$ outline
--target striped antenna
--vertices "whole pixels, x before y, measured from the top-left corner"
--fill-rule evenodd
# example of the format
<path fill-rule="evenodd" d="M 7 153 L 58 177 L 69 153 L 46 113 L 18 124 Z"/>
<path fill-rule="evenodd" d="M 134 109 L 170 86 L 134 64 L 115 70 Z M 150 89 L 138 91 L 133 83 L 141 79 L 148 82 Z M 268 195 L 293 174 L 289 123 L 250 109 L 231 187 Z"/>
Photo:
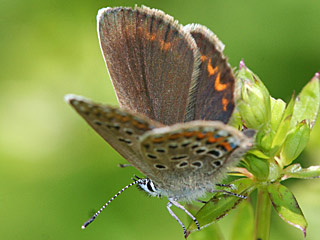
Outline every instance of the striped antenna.
<path fill-rule="evenodd" d="M 95 219 L 110 203 L 118 196 L 127 189 L 132 186 L 139 183 L 143 183 L 144 179 L 138 178 L 140 177 L 134 176 L 138 179 L 132 178 L 135 181 L 131 183 L 130 184 L 123 188 L 116 194 L 104 205 L 87 221 L 83 224 L 81 228 L 84 229 L 91 223 L 95 220 Z"/>

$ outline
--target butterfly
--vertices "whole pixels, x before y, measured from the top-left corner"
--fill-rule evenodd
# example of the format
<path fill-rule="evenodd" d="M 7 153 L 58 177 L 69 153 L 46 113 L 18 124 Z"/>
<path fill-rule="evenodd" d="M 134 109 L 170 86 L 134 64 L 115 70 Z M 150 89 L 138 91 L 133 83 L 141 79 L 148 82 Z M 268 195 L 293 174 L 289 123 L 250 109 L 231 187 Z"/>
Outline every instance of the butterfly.
<path fill-rule="evenodd" d="M 170 214 L 176 219 L 183 229 L 186 238 L 187 233 L 184 225 L 171 209 L 172 205 L 184 210 L 201 229 L 197 220 L 179 201 L 192 201 L 204 196 L 207 192 L 215 192 L 215 185 L 223 179 L 229 169 L 237 164 L 243 156 L 253 146 L 254 130 L 240 131 L 227 125 L 235 107 L 234 100 L 234 90 L 235 80 L 232 70 L 223 54 L 224 46 L 210 30 L 200 24 L 181 25 L 170 16 L 159 10 L 136 6 L 135 8 L 107 8 L 99 10 L 97 18 L 100 45 L 119 104 L 120 108 L 97 103 L 83 97 L 68 94 L 65 99 L 91 127 L 133 166 L 146 176 L 145 178 L 134 178 L 134 182 L 125 187 L 112 198 L 91 218 L 81 227 L 84 228 L 91 223 L 110 202 L 130 186 L 136 185 L 150 195 L 157 197 L 163 196 L 168 198 L 167 208 Z"/>

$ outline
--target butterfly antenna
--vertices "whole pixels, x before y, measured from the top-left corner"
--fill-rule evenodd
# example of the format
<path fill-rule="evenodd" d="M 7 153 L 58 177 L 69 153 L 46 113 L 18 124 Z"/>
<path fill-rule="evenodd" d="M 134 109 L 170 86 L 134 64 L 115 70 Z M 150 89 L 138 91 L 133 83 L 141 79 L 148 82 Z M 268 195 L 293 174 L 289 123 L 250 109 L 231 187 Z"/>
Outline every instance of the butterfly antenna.
<path fill-rule="evenodd" d="M 134 179 L 133 177 L 134 182 L 131 183 L 123 188 L 116 194 L 106 203 L 87 221 L 83 224 L 81 228 L 84 229 L 91 223 L 95 220 L 95 219 L 110 203 L 123 192 L 130 187 L 134 185 L 143 181 L 143 179 L 139 178 L 136 176 L 137 179 Z"/>

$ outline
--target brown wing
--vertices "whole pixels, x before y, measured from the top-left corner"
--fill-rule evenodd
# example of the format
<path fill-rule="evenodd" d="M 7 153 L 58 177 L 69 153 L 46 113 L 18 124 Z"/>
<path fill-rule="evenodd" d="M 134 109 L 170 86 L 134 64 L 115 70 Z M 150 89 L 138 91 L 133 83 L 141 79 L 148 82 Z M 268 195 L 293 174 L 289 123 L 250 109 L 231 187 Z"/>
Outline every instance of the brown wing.
<path fill-rule="evenodd" d="M 161 124 L 157 123 L 137 114 L 134 114 L 128 111 L 106 105 L 98 104 L 79 96 L 71 95 L 67 95 L 66 100 L 86 121 L 94 130 L 128 161 L 143 173 L 148 172 L 144 167 L 148 167 L 143 163 L 142 158 L 139 152 L 139 144 L 138 139 L 146 132 L 156 127 L 164 126 Z"/>
<path fill-rule="evenodd" d="M 219 40 L 210 30 L 203 26 L 196 24 L 192 24 L 184 27 L 185 30 L 191 33 L 197 44 L 201 55 L 200 59 L 201 59 L 200 71 L 197 82 L 197 90 L 195 93 L 195 104 L 188 105 L 188 108 L 194 109 L 194 120 L 218 120 L 227 123 L 232 114 L 234 107 L 234 91 L 235 79 L 226 58 L 223 54 L 224 45 Z"/>
<path fill-rule="evenodd" d="M 157 179 L 151 179 L 156 182 L 159 188 L 170 189 L 172 195 L 178 196 L 183 193 L 185 189 L 194 190 L 204 189 L 204 188 L 220 181 L 230 166 L 235 166 L 243 155 L 252 145 L 252 138 L 254 134 L 246 135 L 234 128 L 217 121 L 194 121 L 183 124 L 178 124 L 168 127 L 158 128 L 148 132 L 141 138 L 141 154 L 144 159 L 148 160 L 147 163 Z"/>
<path fill-rule="evenodd" d="M 186 112 L 187 104 L 193 100 L 188 98 L 190 91 L 192 92 L 193 86 L 197 76 L 197 71 L 200 63 L 198 50 L 195 41 L 189 33 L 184 31 L 182 26 L 175 21 L 171 16 L 165 14 L 161 11 L 144 7 L 135 7 L 134 9 L 128 8 L 108 8 L 100 10 L 97 17 L 98 23 L 98 32 L 102 51 L 120 106 L 135 111 L 164 124 L 169 125 L 179 122 L 183 122 Z"/>

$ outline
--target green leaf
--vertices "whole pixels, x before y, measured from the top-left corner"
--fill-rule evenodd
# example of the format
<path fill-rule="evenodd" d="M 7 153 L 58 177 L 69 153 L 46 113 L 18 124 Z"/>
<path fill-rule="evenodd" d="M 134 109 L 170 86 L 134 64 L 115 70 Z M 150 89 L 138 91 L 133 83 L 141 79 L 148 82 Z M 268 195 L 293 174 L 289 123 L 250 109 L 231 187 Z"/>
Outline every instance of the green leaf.
<path fill-rule="evenodd" d="M 233 240 L 243 240 L 252 239 L 254 231 L 254 211 L 252 205 L 249 201 L 243 201 L 238 207 L 234 222 L 230 239 Z"/>
<path fill-rule="evenodd" d="M 306 146 L 309 140 L 310 136 L 310 125 L 305 122 L 307 121 L 303 121 L 297 125 L 294 130 L 290 132 L 285 141 L 281 150 L 280 155 L 280 162 L 282 166 L 285 166 L 289 164 L 300 155 L 303 150 Z"/>
<path fill-rule="evenodd" d="M 209 225 L 216 222 L 227 214 L 231 210 L 237 206 L 243 199 L 236 196 L 218 192 L 201 208 L 195 216 L 199 223 L 201 228 L 207 227 Z M 246 196 L 252 191 L 253 191 L 255 187 L 251 179 L 246 178 L 242 178 L 236 180 L 231 183 L 234 187 L 235 190 L 232 190 L 233 193 L 235 193 Z M 189 233 L 197 230 L 197 227 L 193 221 L 188 225 L 187 232 Z"/>
<path fill-rule="evenodd" d="M 314 77 L 311 80 L 302 90 L 298 96 L 294 107 L 293 114 L 291 122 L 291 128 L 292 128 L 302 121 L 306 119 L 310 120 L 310 122 L 312 127 L 314 123 L 318 114 L 320 102 L 319 76 L 319 73 L 316 73 Z"/>
<path fill-rule="evenodd" d="M 303 232 L 304 236 L 306 236 L 306 231 L 307 223 L 305 218 L 294 196 L 289 189 L 279 183 L 273 183 L 268 186 L 268 192 L 274 208 L 278 214 L 284 221 L 293 226 L 299 229 Z"/>
<path fill-rule="evenodd" d="M 320 178 L 320 166 L 312 166 L 308 168 L 302 168 L 300 164 L 293 164 L 284 169 L 282 178 L 280 179 L 283 180 L 290 178 L 311 179 Z"/>

